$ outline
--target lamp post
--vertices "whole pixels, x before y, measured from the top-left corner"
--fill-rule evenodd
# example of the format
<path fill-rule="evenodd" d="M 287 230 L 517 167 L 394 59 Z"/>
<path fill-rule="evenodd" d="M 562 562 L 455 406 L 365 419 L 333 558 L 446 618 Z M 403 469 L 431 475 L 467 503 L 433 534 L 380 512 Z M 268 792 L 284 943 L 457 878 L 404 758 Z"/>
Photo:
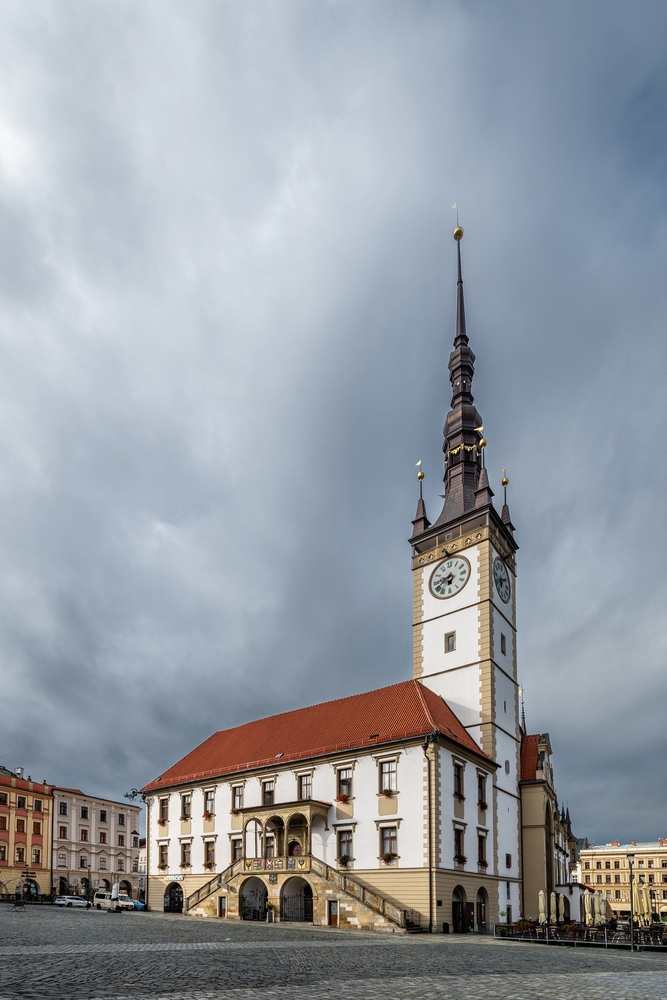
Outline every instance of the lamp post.
<path fill-rule="evenodd" d="M 633 951 L 634 945 L 634 918 L 633 895 L 633 871 L 634 853 L 629 853 L 627 856 L 629 867 L 630 904 L 630 950 Z"/>

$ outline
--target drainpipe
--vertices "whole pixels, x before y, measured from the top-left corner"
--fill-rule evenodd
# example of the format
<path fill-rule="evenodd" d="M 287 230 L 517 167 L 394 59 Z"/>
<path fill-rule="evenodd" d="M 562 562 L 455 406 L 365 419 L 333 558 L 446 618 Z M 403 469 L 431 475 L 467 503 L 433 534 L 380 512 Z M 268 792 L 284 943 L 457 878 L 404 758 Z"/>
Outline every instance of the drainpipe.
<path fill-rule="evenodd" d="M 433 831 L 432 800 L 432 754 L 428 752 L 430 747 L 437 742 L 438 736 L 437 732 L 428 734 L 422 748 L 427 764 L 427 821 L 428 843 L 428 867 L 429 889 L 429 933 L 435 933 L 434 905 L 433 866 L 433 844 L 434 840 Z"/>

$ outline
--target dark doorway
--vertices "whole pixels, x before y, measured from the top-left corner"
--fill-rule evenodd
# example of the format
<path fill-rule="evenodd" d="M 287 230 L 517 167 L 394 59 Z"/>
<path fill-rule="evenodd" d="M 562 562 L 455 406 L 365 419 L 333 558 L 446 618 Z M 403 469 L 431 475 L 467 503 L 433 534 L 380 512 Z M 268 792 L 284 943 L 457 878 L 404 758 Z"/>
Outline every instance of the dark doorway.
<path fill-rule="evenodd" d="M 58 895 L 69 895 L 69 885 L 67 879 L 60 876 L 58 884 Z"/>
<path fill-rule="evenodd" d="M 244 882 L 240 894 L 240 911 L 241 919 L 253 921 L 264 921 L 266 918 L 266 904 L 268 895 L 268 891 L 264 882 L 260 879 L 256 877 L 251 877 Z"/>
<path fill-rule="evenodd" d="M 181 887 L 178 883 L 172 882 L 168 886 L 164 896 L 164 912 L 175 912 L 180 913 L 183 909 L 183 892 Z"/>
<path fill-rule="evenodd" d="M 466 898 L 465 891 L 461 886 L 457 886 L 454 890 L 452 896 L 452 925 L 454 933 L 465 933 L 467 929 L 465 909 L 466 909 Z"/>
<path fill-rule="evenodd" d="M 338 926 L 338 900 L 330 900 L 328 903 L 328 924 L 331 926 Z"/>
<path fill-rule="evenodd" d="M 120 892 L 127 895 L 128 897 L 132 898 L 132 886 L 130 882 L 126 880 L 120 882 L 119 889 Z"/>
<path fill-rule="evenodd" d="M 281 901 L 281 920 L 285 922 L 313 922 L 313 895 L 312 888 L 306 880 L 300 877 L 295 877 L 290 879 L 285 883 Z"/>
<path fill-rule="evenodd" d="M 476 920 L 477 930 L 481 932 L 486 931 L 487 927 L 487 895 L 484 888 L 480 888 L 477 893 L 476 904 Z"/>

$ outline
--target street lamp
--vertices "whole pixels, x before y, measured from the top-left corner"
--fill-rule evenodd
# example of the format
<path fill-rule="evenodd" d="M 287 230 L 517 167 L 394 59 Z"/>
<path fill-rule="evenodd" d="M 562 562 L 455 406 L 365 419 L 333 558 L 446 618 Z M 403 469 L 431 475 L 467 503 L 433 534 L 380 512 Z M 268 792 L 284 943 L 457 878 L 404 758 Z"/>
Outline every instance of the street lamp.
<path fill-rule="evenodd" d="M 634 918 L 633 895 L 633 871 L 634 853 L 629 853 L 627 856 L 629 867 L 630 902 L 630 950 L 633 951 L 634 939 Z"/>

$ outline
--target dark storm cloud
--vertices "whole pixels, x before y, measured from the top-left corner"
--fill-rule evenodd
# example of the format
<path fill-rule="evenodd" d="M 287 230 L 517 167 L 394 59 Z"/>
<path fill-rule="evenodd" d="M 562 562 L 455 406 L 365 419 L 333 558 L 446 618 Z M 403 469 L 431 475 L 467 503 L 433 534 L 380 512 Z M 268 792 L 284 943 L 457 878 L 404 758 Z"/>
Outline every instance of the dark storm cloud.
<path fill-rule="evenodd" d="M 665 664 L 665 314 L 665 9 L 658 4 L 180 3 L 5 3 L 0 11 L 0 665 L 3 697 L 2 762 L 54 781 L 114 795 L 149 780 L 213 731 L 261 715 L 403 679 L 411 671 L 409 533 L 416 497 L 413 464 L 423 458 L 431 514 L 441 491 L 441 430 L 448 403 L 446 365 L 453 329 L 454 259 L 449 204 L 460 201 L 469 331 L 478 360 L 474 395 L 485 422 L 493 485 L 506 465 L 519 544 L 520 667 L 529 726 L 553 736 L 559 794 L 569 802 L 577 833 L 599 840 L 665 835 L 664 797 L 656 797 L 654 764 L 664 752 Z"/>

